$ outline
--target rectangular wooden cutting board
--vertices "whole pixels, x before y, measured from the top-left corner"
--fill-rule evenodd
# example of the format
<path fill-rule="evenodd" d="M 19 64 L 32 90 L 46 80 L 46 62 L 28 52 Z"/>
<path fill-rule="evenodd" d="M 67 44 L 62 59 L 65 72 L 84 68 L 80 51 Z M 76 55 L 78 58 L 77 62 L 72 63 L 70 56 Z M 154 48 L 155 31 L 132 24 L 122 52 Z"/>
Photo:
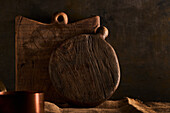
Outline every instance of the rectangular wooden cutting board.
<path fill-rule="evenodd" d="M 15 86 L 17 91 L 33 91 L 44 92 L 45 94 L 45 100 L 59 104 L 63 104 L 63 100 L 59 98 L 58 94 L 55 91 L 54 87 L 51 82 L 49 75 L 49 71 L 48 69 L 49 63 L 49 59 L 51 55 L 51 52 L 56 48 L 56 44 L 55 47 L 51 47 L 47 42 L 47 47 L 46 45 L 44 50 L 44 48 L 38 48 L 38 49 L 34 47 L 38 43 L 42 43 L 44 37 L 50 40 L 53 35 L 58 45 L 59 44 L 63 42 L 63 41 L 76 35 L 88 33 L 93 33 L 96 28 L 100 26 L 100 19 L 98 16 L 82 20 L 74 23 L 62 25 L 58 25 L 54 23 L 48 24 L 46 24 L 29 19 L 22 16 L 17 16 L 15 20 L 15 53 L 16 61 L 15 59 L 16 67 L 16 86 Z M 57 32 L 60 32 L 59 36 L 54 36 L 57 35 Z M 63 37 L 60 39 L 58 38 Z"/>

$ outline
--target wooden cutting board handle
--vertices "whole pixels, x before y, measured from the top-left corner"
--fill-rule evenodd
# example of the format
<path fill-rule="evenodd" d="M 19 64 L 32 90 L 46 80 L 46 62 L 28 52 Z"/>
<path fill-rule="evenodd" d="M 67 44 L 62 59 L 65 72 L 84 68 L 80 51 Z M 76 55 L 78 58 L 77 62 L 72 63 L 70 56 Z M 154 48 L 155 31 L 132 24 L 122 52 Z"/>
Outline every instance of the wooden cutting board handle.
<path fill-rule="evenodd" d="M 52 22 L 54 23 L 63 24 L 68 24 L 68 18 L 67 14 L 63 13 L 65 12 L 61 12 L 59 13 L 55 13 L 52 18 Z"/>
<path fill-rule="evenodd" d="M 96 28 L 95 32 L 98 36 L 99 34 L 99 37 L 103 38 L 101 39 L 106 39 L 104 38 L 108 37 L 109 32 L 107 28 L 105 26 L 101 26 L 101 27 Z"/>

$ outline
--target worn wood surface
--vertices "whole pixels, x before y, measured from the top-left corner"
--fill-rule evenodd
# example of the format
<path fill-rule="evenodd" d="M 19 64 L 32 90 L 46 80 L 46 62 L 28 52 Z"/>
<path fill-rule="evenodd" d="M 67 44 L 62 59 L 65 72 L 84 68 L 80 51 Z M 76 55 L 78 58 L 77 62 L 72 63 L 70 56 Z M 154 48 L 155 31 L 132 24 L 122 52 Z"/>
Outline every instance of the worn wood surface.
<path fill-rule="evenodd" d="M 51 57 L 51 52 L 57 47 L 64 41 L 76 35 L 87 33 L 94 33 L 95 29 L 100 26 L 100 20 L 98 16 L 82 20 L 75 23 L 67 24 L 67 20 L 68 20 L 67 16 L 63 13 L 59 13 L 58 15 L 54 15 L 53 19 L 53 23 L 49 24 L 46 24 L 35 21 L 21 16 L 16 17 L 15 26 L 16 34 L 15 41 L 16 49 L 15 47 L 16 53 L 16 90 L 27 90 L 40 91 L 45 92 L 45 100 L 47 100 L 58 104 L 59 106 L 63 102 L 61 98 L 58 98 L 58 96 L 55 91 L 54 87 L 53 87 L 49 77 L 49 70 L 48 70 L 50 55 Z M 59 18 L 57 17 L 61 17 L 62 15 L 63 19 Z"/>
<path fill-rule="evenodd" d="M 107 29 L 107 33 L 101 32 L 101 34 L 91 35 L 86 34 L 73 37 L 65 42 L 58 48 L 52 54 L 50 61 L 49 68 L 51 79 L 52 80 L 57 91 L 61 95 L 68 101 L 72 104 L 74 104 L 78 106 L 85 106 L 83 107 L 95 106 L 99 104 L 107 99 L 112 96 L 112 95 L 117 88 L 120 78 L 120 73 L 119 66 L 116 54 L 113 48 L 104 40 L 105 38 L 108 34 L 108 30 Z M 101 36 L 104 35 L 104 37 Z"/>

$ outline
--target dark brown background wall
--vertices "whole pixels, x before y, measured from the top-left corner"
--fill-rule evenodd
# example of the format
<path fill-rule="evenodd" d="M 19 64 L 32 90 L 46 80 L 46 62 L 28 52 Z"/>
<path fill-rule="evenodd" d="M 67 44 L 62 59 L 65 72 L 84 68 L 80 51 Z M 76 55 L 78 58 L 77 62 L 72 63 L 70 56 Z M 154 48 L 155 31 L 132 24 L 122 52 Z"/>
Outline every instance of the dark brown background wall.
<path fill-rule="evenodd" d="M 9 90 L 14 90 L 15 78 L 15 61 L 14 38 L 15 34 L 14 23 L 15 16 L 20 15 L 39 21 L 46 23 L 50 23 L 52 13 L 64 11 L 68 14 L 70 23 L 77 20 L 97 15 L 101 16 L 101 24 L 106 26 L 110 32 L 109 36 L 107 40 L 115 49 L 117 53 L 119 59 L 121 70 L 121 81 L 120 85 L 118 89 L 112 98 L 117 99 L 127 96 L 141 99 L 147 101 L 170 101 L 170 0 L 83 0 L 38 0 L 0 0 L 0 78 L 5 84 Z"/>

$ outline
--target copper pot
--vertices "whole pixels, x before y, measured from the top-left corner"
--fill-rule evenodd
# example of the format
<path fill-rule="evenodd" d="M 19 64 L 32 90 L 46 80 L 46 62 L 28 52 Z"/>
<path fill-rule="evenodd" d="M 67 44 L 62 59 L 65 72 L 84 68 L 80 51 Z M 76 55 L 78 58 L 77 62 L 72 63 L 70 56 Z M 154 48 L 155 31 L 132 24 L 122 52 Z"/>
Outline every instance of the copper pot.
<path fill-rule="evenodd" d="M 17 91 L 13 92 L 0 92 L 0 113 L 44 113 L 44 94 L 42 93 L 31 92 L 23 91 Z"/>

